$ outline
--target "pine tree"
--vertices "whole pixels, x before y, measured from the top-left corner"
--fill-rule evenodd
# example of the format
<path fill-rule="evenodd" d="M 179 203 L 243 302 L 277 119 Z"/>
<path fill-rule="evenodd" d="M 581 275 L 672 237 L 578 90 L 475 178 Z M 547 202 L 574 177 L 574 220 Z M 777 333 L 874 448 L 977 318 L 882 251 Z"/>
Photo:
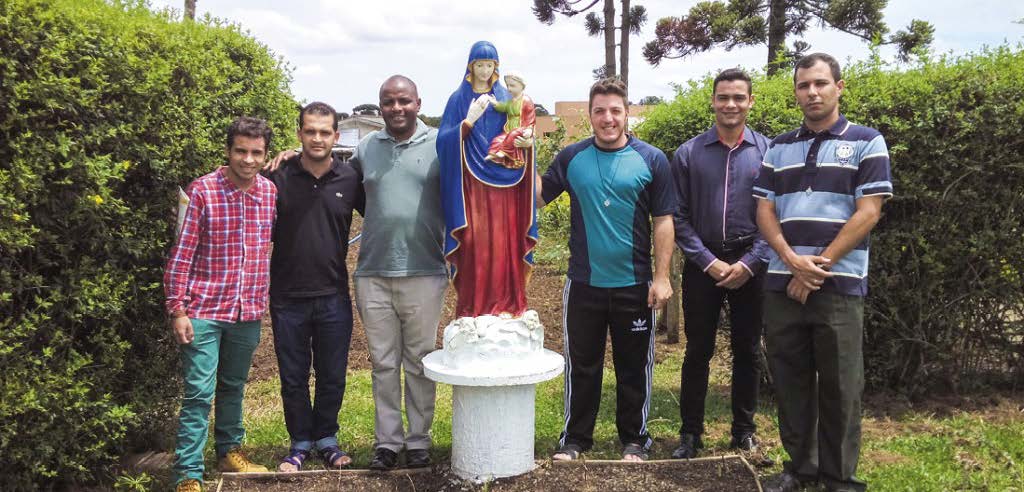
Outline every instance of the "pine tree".
<path fill-rule="evenodd" d="M 605 64 L 594 70 L 595 78 L 618 75 L 628 86 L 629 36 L 638 34 L 647 17 L 646 9 L 639 5 L 631 5 L 631 0 L 619 0 L 621 7 L 621 17 L 619 26 L 615 26 L 615 15 L 616 11 L 615 0 L 603 0 L 602 17 L 592 10 L 585 18 L 585 27 L 589 36 L 603 35 L 605 43 Z M 584 12 L 597 5 L 600 0 L 534 0 L 533 12 L 539 21 L 548 25 L 553 24 L 557 14 L 571 17 Z M 616 70 L 615 36 L 616 28 L 620 33 L 618 73 Z M 585 2 L 590 2 L 581 6 L 577 6 Z"/>
<path fill-rule="evenodd" d="M 841 31 L 868 41 L 897 45 L 899 58 L 905 62 L 914 50 L 927 47 L 933 39 L 934 28 L 930 23 L 914 19 L 907 28 L 890 35 L 888 28 L 882 19 L 887 0 L 717 0 L 699 2 L 685 16 L 660 18 L 655 31 L 656 39 L 646 44 L 643 53 L 646 60 L 656 66 L 664 59 L 680 58 L 719 47 L 730 50 L 736 47 L 767 44 L 767 72 L 771 74 L 803 54 L 811 45 L 800 40 L 794 41 L 792 49 L 786 51 L 786 37 L 791 36 L 802 36 L 812 24 Z"/>

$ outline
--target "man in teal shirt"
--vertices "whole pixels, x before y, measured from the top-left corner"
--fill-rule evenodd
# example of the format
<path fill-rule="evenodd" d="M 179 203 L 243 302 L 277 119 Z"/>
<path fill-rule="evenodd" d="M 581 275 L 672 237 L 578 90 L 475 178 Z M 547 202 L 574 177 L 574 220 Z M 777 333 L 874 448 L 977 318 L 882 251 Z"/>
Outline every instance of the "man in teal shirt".
<path fill-rule="evenodd" d="M 395 467 L 402 449 L 406 449 L 406 465 L 412 467 L 429 466 L 430 431 L 435 406 L 435 383 L 424 375 L 422 358 L 435 349 L 437 332 L 447 281 L 442 251 L 444 227 L 440 197 L 440 169 L 435 146 L 437 130 L 428 127 L 417 118 L 420 102 L 416 85 L 407 77 L 396 75 L 385 80 L 380 90 L 379 103 L 386 128 L 368 135 L 359 143 L 352 164 L 363 171 L 366 207 L 362 244 L 354 277 L 357 307 L 366 332 L 372 366 L 372 382 L 375 407 L 375 452 L 369 468 L 382 470 Z M 405 374 L 404 396 L 408 429 L 403 427 L 401 371 Z"/>

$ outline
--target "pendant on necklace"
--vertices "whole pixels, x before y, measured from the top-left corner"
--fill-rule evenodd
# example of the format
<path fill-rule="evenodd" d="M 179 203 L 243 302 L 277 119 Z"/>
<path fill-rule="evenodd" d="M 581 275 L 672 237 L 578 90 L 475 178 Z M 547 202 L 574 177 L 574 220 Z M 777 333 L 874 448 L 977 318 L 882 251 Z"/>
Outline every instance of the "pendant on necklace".
<path fill-rule="evenodd" d="M 605 207 L 609 207 L 611 203 L 610 200 L 611 199 L 605 199 L 603 203 L 603 204 Z"/>

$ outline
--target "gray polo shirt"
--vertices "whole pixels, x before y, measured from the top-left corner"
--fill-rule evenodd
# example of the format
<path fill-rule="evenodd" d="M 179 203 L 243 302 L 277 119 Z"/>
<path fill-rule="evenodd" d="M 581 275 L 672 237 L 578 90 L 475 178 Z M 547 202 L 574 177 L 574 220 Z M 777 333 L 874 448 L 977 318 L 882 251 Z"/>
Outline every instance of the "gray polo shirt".
<path fill-rule="evenodd" d="M 440 195 L 440 168 L 435 146 L 437 131 L 418 120 L 416 132 L 407 141 L 397 142 L 384 130 L 376 131 L 364 137 L 357 148 L 351 164 L 362 171 L 366 200 L 362 237 L 355 276 L 401 277 L 446 274 L 443 256 L 444 225 Z"/>

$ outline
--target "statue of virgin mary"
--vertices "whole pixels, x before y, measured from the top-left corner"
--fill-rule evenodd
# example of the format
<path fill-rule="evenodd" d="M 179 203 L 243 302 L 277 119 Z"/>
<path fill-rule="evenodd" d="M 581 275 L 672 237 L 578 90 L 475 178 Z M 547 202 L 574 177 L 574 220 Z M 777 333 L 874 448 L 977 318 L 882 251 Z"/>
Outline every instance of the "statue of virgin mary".
<path fill-rule="evenodd" d="M 506 115 L 493 109 L 493 103 L 507 101 L 512 97 L 499 80 L 499 58 L 494 44 L 479 40 L 470 50 L 464 75 L 454 93 L 450 96 L 443 115 L 437 139 L 437 150 L 441 166 L 441 190 L 446 225 L 445 252 L 450 278 L 458 296 L 456 317 L 491 315 L 519 317 L 526 309 L 526 285 L 533 266 L 533 249 L 537 241 L 536 205 L 534 195 L 535 158 L 532 139 L 523 143 L 526 165 L 521 168 L 504 167 L 486 159 L 492 139 L 504 131 Z"/>

